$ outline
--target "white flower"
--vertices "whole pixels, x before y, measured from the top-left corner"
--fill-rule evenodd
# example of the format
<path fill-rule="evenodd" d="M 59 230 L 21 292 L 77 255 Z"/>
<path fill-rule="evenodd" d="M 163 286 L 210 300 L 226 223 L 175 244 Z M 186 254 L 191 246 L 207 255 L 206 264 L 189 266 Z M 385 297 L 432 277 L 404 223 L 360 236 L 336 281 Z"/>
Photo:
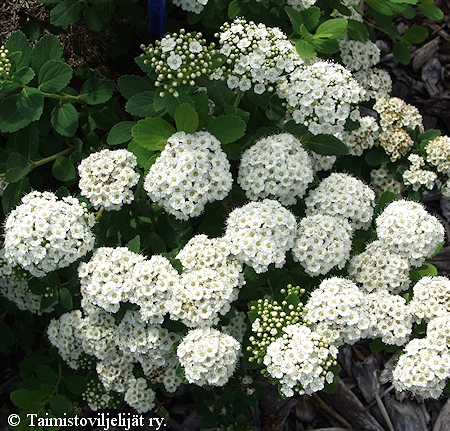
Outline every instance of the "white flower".
<path fill-rule="evenodd" d="M 167 61 L 168 66 L 173 70 L 178 70 L 180 67 L 182 63 L 182 59 L 180 55 L 172 52 L 168 58 Z"/>

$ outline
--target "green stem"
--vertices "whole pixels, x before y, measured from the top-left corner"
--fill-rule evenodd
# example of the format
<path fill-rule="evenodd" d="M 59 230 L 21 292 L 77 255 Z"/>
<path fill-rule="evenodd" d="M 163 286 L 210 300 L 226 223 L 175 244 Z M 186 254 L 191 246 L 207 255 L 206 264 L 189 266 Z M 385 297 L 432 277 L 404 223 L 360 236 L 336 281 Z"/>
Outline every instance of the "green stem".
<path fill-rule="evenodd" d="M 102 216 L 105 210 L 104 206 L 101 206 L 97 212 L 95 218 L 97 222 Z"/>
<path fill-rule="evenodd" d="M 66 94 L 62 94 L 50 93 L 42 92 L 45 98 L 46 97 L 51 99 L 55 99 L 61 101 L 66 101 L 77 102 L 82 103 L 82 99 L 81 101 L 78 96 L 74 96 Z"/>
<path fill-rule="evenodd" d="M 73 152 L 74 151 L 74 147 L 70 147 L 60 152 L 55 154 L 31 163 L 30 168 L 32 169 L 50 162 L 56 160 L 58 157 L 67 155 Z"/>
<path fill-rule="evenodd" d="M 241 101 L 244 94 L 241 90 L 238 90 L 234 104 L 234 107 L 237 108 L 240 102 Z"/>

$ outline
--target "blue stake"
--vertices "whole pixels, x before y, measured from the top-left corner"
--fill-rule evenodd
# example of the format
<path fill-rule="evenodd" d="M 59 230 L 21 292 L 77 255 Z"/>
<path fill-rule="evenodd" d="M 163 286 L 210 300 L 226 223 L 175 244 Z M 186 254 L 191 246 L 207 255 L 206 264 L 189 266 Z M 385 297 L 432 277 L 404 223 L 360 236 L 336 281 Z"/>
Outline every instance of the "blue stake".
<path fill-rule="evenodd" d="M 166 31 L 166 0 L 148 0 L 148 17 L 151 43 L 153 43 L 157 40 L 161 40 L 164 35 Z"/>

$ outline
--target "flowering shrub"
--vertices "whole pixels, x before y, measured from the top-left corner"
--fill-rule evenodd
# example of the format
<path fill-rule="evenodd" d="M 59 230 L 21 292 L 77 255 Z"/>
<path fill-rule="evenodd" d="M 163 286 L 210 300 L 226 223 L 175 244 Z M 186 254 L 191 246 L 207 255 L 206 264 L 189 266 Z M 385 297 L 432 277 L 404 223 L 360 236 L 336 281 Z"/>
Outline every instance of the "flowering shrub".
<path fill-rule="evenodd" d="M 122 403 L 142 414 L 162 406 L 160 399 L 173 396 L 181 386 L 195 392 L 206 425 L 251 427 L 246 406 L 257 407 L 261 391 L 257 379 L 268 379 L 284 397 L 336 390 L 339 372 L 338 353 L 343 346 L 370 340 L 388 350 L 394 345 L 400 354 L 392 375 L 393 388 L 424 397 L 440 397 L 448 381 L 450 281 L 426 261 L 441 249 L 445 239 L 444 225 L 420 202 L 429 189 L 449 196 L 449 138 L 436 130 L 424 130 L 420 110 L 391 95 L 392 81 L 386 71 L 375 68 L 380 58 L 375 33 L 365 26 L 370 21 L 391 36 L 396 34 L 381 17 L 418 9 L 430 19 L 441 19 L 435 5 L 370 1 L 361 10 L 355 2 L 268 1 L 231 2 L 174 0 L 169 10 L 168 32 L 155 41 L 140 40 L 141 53 L 126 73 L 115 62 L 104 69 L 68 63 L 57 35 L 28 28 L 12 33 L 0 48 L 0 135 L 5 144 L 0 150 L 0 187 L 3 243 L 0 252 L 1 330 L 0 350 L 22 349 L 21 382 L 14 387 L 10 398 L 24 419 L 18 429 L 27 429 L 26 413 L 73 415 L 85 404 L 91 409 L 119 409 Z M 61 0 L 47 0 L 52 27 L 76 25 L 82 18 L 93 33 L 122 20 L 128 6 L 140 7 L 130 0 L 104 2 Z M 395 57 L 407 64 L 410 45 L 427 39 L 419 25 L 395 37 Z M 201 28 L 205 35 L 178 26 Z M 172 19 L 177 12 L 186 20 Z"/>

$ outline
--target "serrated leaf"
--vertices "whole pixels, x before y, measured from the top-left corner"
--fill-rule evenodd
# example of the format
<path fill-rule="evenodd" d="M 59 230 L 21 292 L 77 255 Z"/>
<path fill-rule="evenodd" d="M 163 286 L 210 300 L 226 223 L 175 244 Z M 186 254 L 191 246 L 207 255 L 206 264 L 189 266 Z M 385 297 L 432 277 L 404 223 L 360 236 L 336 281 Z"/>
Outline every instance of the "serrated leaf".
<path fill-rule="evenodd" d="M 13 134 L 8 141 L 17 151 L 29 161 L 31 161 L 38 156 L 39 146 L 39 132 L 35 123 L 33 123 Z"/>
<path fill-rule="evenodd" d="M 303 10 L 300 12 L 303 19 L 303 23 L 307 30 L 311 31 L 316 27 L 319 22 L 321 14 L 321 12 L 319 8 L 315 6 L 313 6 Z"/>
<path fill-rule="evenodd" d="M 285 10 L 291 22 L 293 29 L 296 33 L 300 34 L 300 27 L 302 23 L 303 25 L 303 18 L 300 12 L 290 6 L 285 6 Z"/>
<path fill-rule="evenodd" d="M 421 268 L 412 269 L 410 272 L 410 278 L 413 283 L 417 283 L 421 278 L 428 276 L 434 276 L 438 275 L 438 271 L 436 267 L 433 265 L 429 263 L 425 263 L 425 264 L 420 267 Z"/>
<path fill-rule="evenodd" d="M 418 4 L 417 6 L 420 11 L 428 18 L 434 20 L 441 20 L 444 18 L 444 14 L 442 10 L 438 7 L 432 4 L 428 5 L 429 4 Z"/>
<path fill-rule="evenodd" d="M 21 180 L 15 183 L 10 183 L 5 189 L 1 200 L 4 213 L 8 213 L 12 209 L 19 203 L 23 195 L 29 193 L 31 189 L 30 184 L 28 177 L 23 177 Z"/>
<path fill-rule="evenodd" d="M 137 159 L 137 163 L 139 167 L 144 168 L 151 157 L 155 155 L 159 155 L 159 153 L 155 153 L 155 152 L 142 147 L 137 142 L 133 141 L 128 144 L 128 145 L 127 149 L 135 155 Z"/>
<path fill-rule="evenodd" d="M 20 409 L 25 411 L 36 412 L 43 408 L 47 399 L 47 395 L 44 391 L 40 390 L 19 389 L 14 391 L 10 394 L 10 398 L 14 405 Z"/>
<path fill-rule="evenodd" d="M 68 85 L 72 78 L 72 71 L 71 67 L 67 64 L 57 60 L 51 60 L 44 63 L 41 67 L 38 74 L 38 89 L 44 92 L 55 93 L 60 91 Z"/>
<path fill-rule="evenodd" d="M 174 117 L 177 131 L 183 131 L 187 133 L 193 133 L 197 130 L 199 123 L 199 117 L 194 107 L 187 103 L 183 103 L 176 108 Z"/>
<path fill-rule="evenodd" d="M 31 63 L 34 70 L 38 72 L 44 63 L 51 60 L 61 60 L 63 56 L 62 48 L 59 39 L 55 35 L 51 34 L 47 34 L 40 38 L 36 43 L 31 54 Z"/>
<path fill-rule="evenodd" d="M 125 110 L 132 115 L 142 117 L 150 117 L 156 115 L 156 111 L 153 104 L 155 96 L 155 91 L 143 91 L 139 93 L 132 96 L 127 102 L 125 106 Z"/>
<path fill-rule="evenodd" d="M 312 41 L 312 44 L 317 51 L 318 52 L 325 54 L 332 54 L 336 53 L 340 50 L 340 46 L 337 40 L 335 39 L 316 39 Z"/>
<path fill-rule="evenodd" d="M 349 18 L 347 26 L 347 30 L 348 38 L 359 41 L 364 42 L 368 41 L 369 39 L 369 33 L 367 28 L 363 23 L 356 20 L 350 19 Z"/>
<path fill-rule="evenodd" d="M 31 120 L 28 119 L 21 116 L 17 109 L 17 101 L 19 97 L 18 93 L 4 98 L 0 103 L 0 131 L 3 132 L 12 133 L 17 131 L 30 124 Z"/>
<path fill-rule="evenodd" d="M 62 306 L 63 307 L 68 310 L 72 310 L 73 309 L 73 305 L 72 296 L 70 292 L 66 287 L 63 287 L 59 289 L 59 302 Z"/>
<path fill-rule="evenodd" d="M 51 124 L 55 131 L 63 136 L 69 137 L 74 135 L 77 130 L 78 126 L 78 113 L 74 106 L 70 103 L 62 103 L 54 107 L 51 113 Z"/>
<path fill-rule="evenodd" d="M 295 47 L 297 52 L 301 57 L 306 58 L 313 58 L 315 57 L 317 53 L 313 45 L 310 43 L 304 40 L 299 40 L 295 43 Z"/>
<path fill-rule="evenodd" d="M 405 65 L 409 64 L 411 57 L 410 51 L 408 47 L 402 42 L 397 41 L 393 41 L 393 53 L 395 58 L 401 63 Z"/>
<path fill-rule="evenodd" d="M 324 22 L 318 27 L 315 33 L 314 38 L 315 39 L 319 38 L 324 39 L 324 38 L 331 39 L 335 39 L 339 37 L 343 34 L 346 29 L 347 25 L 347 20 L 343 18 L 334 18 L 336 19 L 331 19 Z"/>
<path fill-rule="evenodd" d="M 98 78 L 91 78 L 86 81 L 82 86 L 80 90 L 79 98 L 85 102 L 91 105 L 95 105 L 104 103 L 108 101 L 112 96 L 115 88 L 113 83 L 106 79 Z"/>
<path fill-rule="evenodd" d="M 397 4 L 388 0 L 365 0 L 367 4 L 373 8 L 376 11 L 384 15 L 388 15 L 388 16 L 400 13 L 405 9 L 407 5 L 402 3 L 401 4 Z"/>
<path fill-rule="evenodd" d="M 43 93 L 39 90 L 32 87 L 24 87 L 18 95 L 16 102 L 17 110 L 20 115 L 24 118 L 30 121 L 37 121 L 41 116 L 43 111 L 44 103 L 44 97 Z"/>
<path fill-rule="evenodd" d="M 28 40 L 24 33 L 20 31 L 14 31 L 10 36 L 6 42 L 5 46 L 9 51 L 11 53 L 19 52 L 22 54 L 20 56 L 16 57 L 12 61 L 18 71 L 20 68 L 29 66 L 30 62 L 31 54 L 32 49 L 31 48 Z"/>
<path fill-rule="evenodd" d="M 333 135 L 323 134 L 313 135 L 309 133 L 302 139 L 302 143 L 304 147 L 318 154 L 323 155 L 345 155 L 349 153 L 347 146 L 340 140 Z"/>
<path fill-rule="evenodd" d="M 416 25 L 409 28 L 403 33 L 402 37 L 403 41 L 413 45 L 422 43 L 423 42 L 427 39 L 429 34 L 427 29 L 425 27 Z"/>
<path fill-rule="evenodd" d="M 228 8 L 228 17 L 229 19 L 233 19 L 237 17 L 238 16 L 244 15 L 246 8 L 244 8 L 243 2 L 240 0 L 232 0 L 229 5 Z"/>
<path fill-rule="evenodd" d="M 15 183 L 19 181 L 24 177 L 25 177 L 30 170 L 30 164 L 28 160 L 21 155 L 17 153 L 13 153 L 9 155 L 9 156 L 6 162 L 6 167 L 5 180 L 9 183 Z"/>
<path fill-rule="evenodd" d="M 71 401 L 64 395 L 60 394 L 56 395 L 54 395 L 50 400 L 50 405 L 55 412 L 56 414 L 60 415 L 62 414 L 71 412 L 73 409 L 73 405 Z"/>
<path fill-rule="evenodd" d="M 137 122 L 136 124 L 132 129 L 132 134 L 135 142 L 147 149 L 155 151 L 161 150 L 170 136 L 176 132 L 176 131 L 172 125 L 166 121 L 160 118 L 147 118 Z"/>
<path fill-rule="evenodd" d="M 122 122 L 115 124 L 111 129 L 108 135 L 107 140 L 108 145 L 116 145 L 131 141 L 133 138 L 131 130 L 136 123 L 132 121 L 122 121 Z"/>
<path fill-rule="evenodd" d="M 56 26 L 64 26 L 76 23 L 81 19 L 82 15 L 83 7 L 82 3 L 78 0 L 64 0 L 51 10 L 50 17 L 50 23 Z"/>
<path fill-rule="evenodd" d="M 224 145 L 234 142 L 240 138 L 245 134 L 246 127 L 246 123 L 239 117 L 234 115 L 222 115 L 211 120 L 206 126 L 206 130 L 212 134 Z"/>
<path fill-rule="evenodd" d="M 129 99 L 135 95 L 145 91 L 154 91 L 153 86 L 144 78 L 139 76 L 131 75 L 122 75 L 118 80 L 119 90 L 123 97 Z"/>
<path fill-rule="evenodd" d="M 35 74 L 35 72 L 29 67 L 24 67 L 20 69 L 13 75 L 12 80 L 17 83 L 23 86 L 27 84 L 34 78 Z"/>
<path fill-rule="evenodd" d="M 103 23 L 99 15 L 99 11 L 98 8 L 92 7 L 86 7 L 83 13 L 83 20 L 87 27 L 91 30 L 95 32 L 97 32 L 101 31 L 103 27 Z"/>
<path fill-rule="evenodd" d="M 55 386 L 57 379 L 57 375 L 54 370 L 47 365 L 43 364 L 39 365 L 37 369 L 36 374 L 38 378 L 42 382 L 51 386 Z"/>
<path fill-rule="evenodd" d="M 128 242 L 126 246 L 130 251 L 136 253 L 140 253 L 141 240 L 139 235 L 136 235 L 133 239 Z"/>
<path fill-rule="evenodd" d="M 68 158 L 63 156 L 59 156 L 54 162 L 52 166 L 52 174 L 57 180 L 65 182 L 74 180 L 76 176 L 76 170 L 72 162 Z"/>

